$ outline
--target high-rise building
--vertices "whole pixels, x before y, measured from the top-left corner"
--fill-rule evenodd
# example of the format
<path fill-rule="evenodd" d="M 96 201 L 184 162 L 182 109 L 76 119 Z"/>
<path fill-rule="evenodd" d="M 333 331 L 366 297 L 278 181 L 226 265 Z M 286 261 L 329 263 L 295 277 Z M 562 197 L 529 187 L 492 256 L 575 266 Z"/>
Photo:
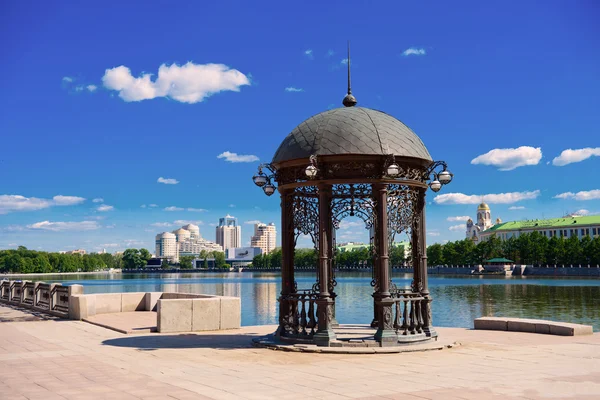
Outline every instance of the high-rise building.
<path fill-rule="evenodd" d="M 156 257 L 163 258 L 171 258 L 175 259 L 178 258 L 177 243 L 176 235 L 172 233 L 168 232 L 164 232 L 156 236 Z"/>
<path fill-rule="evenodd" d="M 232 248 L 241 247 L 241 228 L 238 224 L 237 219 L 232 216 L 228 215 L 223 218 L 219 218 L 219 224 L 216 228 L 216 243 L 222 246 L 224 251 L 227 251 L 227 249 Z"/>
<path fill-rule="evenodd" d="M 263 223 L 259 223 L 254 225 L 254 235 L 251 239 L 251 247 L 257 247 L 261 248 L 263 254 L 267 254 L 274 250 L 276 246 L 276 229 L 274 223 L 270 223 L 267 225 Z"/>

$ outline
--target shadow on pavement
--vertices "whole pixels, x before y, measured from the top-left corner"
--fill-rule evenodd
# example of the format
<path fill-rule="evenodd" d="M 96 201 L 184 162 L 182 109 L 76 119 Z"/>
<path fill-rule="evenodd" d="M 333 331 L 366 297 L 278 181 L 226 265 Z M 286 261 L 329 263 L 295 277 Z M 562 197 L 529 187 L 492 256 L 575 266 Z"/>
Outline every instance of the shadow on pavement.
<path fill-rule="evenodd" d="M 189 348 L 235 349 L 248 348 L 252 348 L 252 338 L 264 336 L 258 333 L 240 334 L 205 334 L 183 333 L 184 334 L 171 335 L 132 336 L 105 340 L 102 344 L 110 346 L 136 348 L 143 350 Z"/>

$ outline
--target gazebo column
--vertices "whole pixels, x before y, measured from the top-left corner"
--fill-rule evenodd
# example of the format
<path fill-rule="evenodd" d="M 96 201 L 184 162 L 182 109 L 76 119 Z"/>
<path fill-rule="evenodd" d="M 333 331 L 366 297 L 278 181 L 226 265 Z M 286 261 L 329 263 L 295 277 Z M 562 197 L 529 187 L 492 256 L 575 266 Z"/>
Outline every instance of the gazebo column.
<path fill-rule="evenodd" d="M 316 301 L 317 307 L 318 330 L 313 337 L 315 343 L 319 346 L 330 346 L 331 341 L 335 340 L 336 336 L 332 328 L 333 312 L 333 300 L 330 295 L 329 290 L 329 255 L 331 236 L 330 222 L 331 220 L 331 185 L 321 184 L 318 186 L 319 200 L 319 253 L 318 257 L 319 291 L 319 296 Z"/>
<path fill-rule="evenodd" d="M 297 305 L 295 302 L 291 302 L 286 299 L 289 295 L 295 292 L 294 263 L 294 232 L 293 209 L 293 189 L 280 189 L 281 195 L 281 201 L 282 257 L 281 277 L 282 281 L 281 291 L 281 295 L 279 303 L 279 326 L 276 335 L 281 336 L 286 336 L 286 327 L 293 323 Z"/>
<path fill-rule="evenodd" d="M 421 294 L 424 298 L 423 305 L 421 309 L 423 324 L 423 331 L 427 336 L 434 337 L 438 336 L 432 323 L 431 303 L 432 299 L 428 287 L 427 255 L 426 240 L 426 225 L 425 206 L 426 202 L 425 197 L 426 195 L 423 189 L 421 196 L 420 231 L 421 238 L 420 242 L 421 256 L 420 270 Z"/>
<path fill-rule="evenodd" d="M 379 319 L 378 316 L 379 310 L 378 312 L 379 293 L 380 291 L 378 283 L 379 277 L 379 260 L 377 251 L 379 247 L 377 239 L 378 235 L 376 225 L 377 227 L 377 221 L 376 218 L 373 222 L 373 227 L 374 237 L 370 238 L 371 245 L 373 246 L 373 256 L 371 261 L 372 263 L 372 278 L 375 283 L 375 290 L 372 296 L 373 298 L 373 319 L 371 323 L 371 328 L 377 328 Z M 372 201 L 376 202 L 376 198 L 374 196 Z M 373 195 L 375 195 L 375 190 L 373 187 Z M 375 209 L 375 213 L 377 212 Z"/>
<path fill-rule="evenodd" d="M 377 247 L 376 251 L 378 255 L 379 273 L 378 278 L 379 282 L 379 292 L 377 293 L 376 302 L 378 310 L 378 329 L 375 335 L 375 339 L 383 346 L 393 345 L 397 343 L 398 339 L 397 335 L 393 327 L 392 308 L 394 303 L 389 290 L 389 284 L 390 280 L 389 271 L 388 238 L 387 192 L 387 184 L 375 184 L 373 187 L 376 203 L 376 238 L 375 242 Z"/>
<path fill-rule="evenodd" d="M 330 217 L 327 221 L 328 223 L 328 230 L 330 233 L 329 239 L 328 256 L 328 275 L 329 273 L 328 279 L 332 282 L 335 275 L 334 268 L 335 248 L 335 229 L 333 225 L 333 221 L 330 214 Z M 331 326 L 334 328 L 339 327 L 339 324 L 336 318 L 336 307 L 335 300 L 337 296 L 335 292 L 335 288 L 332 283 L 330 295 L 333 301 L 332 308 L 332 317 Z"/>

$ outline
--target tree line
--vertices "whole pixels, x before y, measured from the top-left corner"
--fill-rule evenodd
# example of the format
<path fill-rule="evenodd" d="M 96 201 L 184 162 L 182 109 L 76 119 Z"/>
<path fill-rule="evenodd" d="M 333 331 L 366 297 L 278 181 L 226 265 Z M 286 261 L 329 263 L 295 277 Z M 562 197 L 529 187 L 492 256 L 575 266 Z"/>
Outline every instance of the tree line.
<path fill-rule="evenodd" d="M 82 255 L 78 254 L 64 254 L 30 250 L 23 246 L 19 246 L 16 250 L 0 250 L 0 272 L 5 273 L 19 273 L 23 274 L 36 273 L 75 272 L 90 272 L 113 268 L 121 268 L 123 264 L 123 257 L 110 254 L 97 254 L 95 253 Z"/>
<path fill-rule="evenodd" d="M 366 246 L 349 251 L 337 251 L 335 255 L 335 264 L 337 268 L 349 268 L 370 267 L 372 264 L 372 255 L 368 247 Z M 282 265 L 282 253 L 281 248 L 277 248 L 268 254 L 261 254 L 254 257 L 252 261 L 252 267 L 262 269 L 280 269 Z M 294 267 L 300 269 L 313 268 L 317 267 L 318 253 L 316 249 L 306 248 L 295 249 L 294 256 Z M 389 250 L 389 261 L 392 267 L 398 267 L 403 266 L 406 261 L 404 255 L 404 246 L 392 246 Z"/>
<path fill-rule="evenodd" d="M 486 260 L 499 257 L 510 259 L 517 264 L 532 265 L 600 265 L 600 237 L 584 236 L 581 240 L 574 236 L 568 238 L 556 237 L 549 238 L 536 231 L 522 234 L 518 238 L 512 237 L 504 241 L 494 235 L 487 240 L 475 244 L 472 240 L 468 239 L 442 244 L 431 244 L 427 249 L 428 265 L 432 266 L 445 265 L 466 265 L 483 264 Z"/>

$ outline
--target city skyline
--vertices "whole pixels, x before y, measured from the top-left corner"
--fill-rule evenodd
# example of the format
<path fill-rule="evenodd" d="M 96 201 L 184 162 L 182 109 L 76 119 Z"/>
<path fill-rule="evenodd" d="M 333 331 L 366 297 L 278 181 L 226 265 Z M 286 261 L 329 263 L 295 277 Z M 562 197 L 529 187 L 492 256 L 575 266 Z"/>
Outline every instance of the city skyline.
<path fill-rule="evenodd" d="M 436 194 L 427 192 L 427 243 L 463 239 L 466 219 L 474 215 L 479 202 L 486 201 L 503 221 L 560 217 L 569 213 L 600 214 L 600 187 L 590 173 L 600 168 L 599 132 L 600 50 L 597 6 L 585 2 L 553 3 L 541 8 L 535 5 L 487 4 L 467 1 L 458 6 L 437 2 L 433 5 L 384 3 L 343 7 L 319 4 L 319 15 L 285 5 L 259 4 L 230 16 L 225 5 L 188 5 L 188 12 L 165 18 L 174 11 L 142 8 L 134 2 L 118 7 L 93 2 L 65 5 L 8 3 L 0 17 L 0 32 L 13 39 L 6 45 L 0 126 L 4 151 L 0 158 L 0 250 L 21 245 L 37 250 L 62 251 L 77 249 L 119 251 L 129 247 L 154 249 L 153 235 L 191 223 L 199 225 L 203 238 L 213 241 L 218 219 L 227 214 L 235 214 L 243 231 L 240 246 L 249 246 L 255 223 L 280 223 L 279 196 L 265 197 L 250 180 L 260 162 L 268 162 L 285 136 L 308 116 L 340 106 L 345 91 L 346 39 L 352 42 L 353 92 L 360 106 L 383 110 L 407 124 L 423 141 L 434 159 L 446 160 L 455 176 L 451 186 Z M 339 241 L 367 242 L 368 232 L 357 219 L 345 219 L 336 235 Z M 314 30 L 298 32 L 289 30 L 289 20 L 313 20 Z M 201 27 L 194 23 L 198 15 L 208 15 Z M 299 238 L 298 247 L 311 247 L 307 238 Z M 356 21 L 357 27 L 348 33 L 348 21 Z M 52 29 L 39 29 L 52 20 Z M 151 22 L 164 24 L 159 31 Z M 399 26 L 397 15 L 406 16 Z"/>

